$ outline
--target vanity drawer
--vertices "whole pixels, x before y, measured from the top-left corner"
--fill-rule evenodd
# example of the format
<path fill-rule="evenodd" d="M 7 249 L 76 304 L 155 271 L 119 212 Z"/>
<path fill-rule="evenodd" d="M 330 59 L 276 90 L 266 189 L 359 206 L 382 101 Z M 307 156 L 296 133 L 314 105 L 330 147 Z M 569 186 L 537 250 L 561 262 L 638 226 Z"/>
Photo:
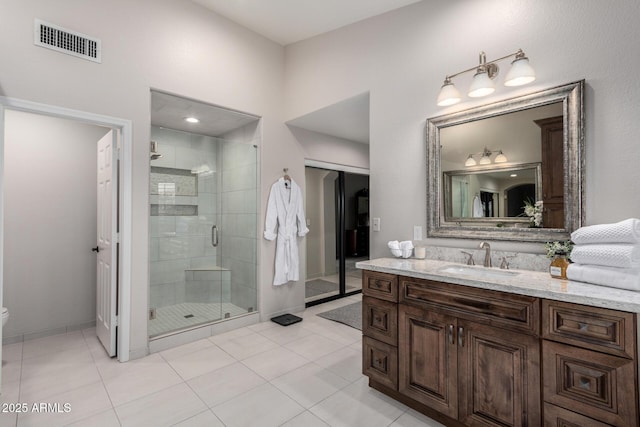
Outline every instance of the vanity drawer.
<path fill-rule="evenodd" d="M 368 271 L 363 271 L 363 277 L 362 290 L 364 295 L 370 296 L 384 300 L 394 302 L 398 302 L 398 279 L 396 275 L 384 273 Z"/>
<path fill-rule="evenodd" d="M 636 370 L 634 361 L 624 358 L 543 340 L 543 393 L 544 401 L 615 426 L 638 426 L 637 389 L 635 381 Z"/>
<path fill-rule="evenodd" d="M 362 331 L 364 335 L 371 337 L 391 345 L 397 346 L 398 324 L 397 325 L 398 313 L 397 304 L 375 298 L 364 296 L 362 300 L 363 308 L 363 318 Z"/>
<path fill-rule="evenodd" d="M 499 327 L 504 327 L 525 332 L 536 335 L 540 333 L 539 321 L 540 317 L 540 306 L 538 298 L 502 292 L 415 278 L 400 277 L 400 301 L 414 306 L 435 308 L 448 311 L 452 315 Z"/>
<path fill-rule="evenodd" d="M 554 301 L 543 300 L 543 337 L 549 339 L 615 355 L 630 358 L 635 358 L 635 315 L 631 313 Z"/>
<path fill-rule="evenodd" d="M 362 363 L 363 369 L 363 374 L 367 376 L 371 379 L 395 390 L 398 388 L 398 356 L 397 347 L 392 346 L 365 336 L 363 338 L 363 359 Z"/>
<path fill-rule="evenodd" d="M 602 423 L 592 419 L 576 413 L 557 406 L 546 403 L 544 405 L 544 426 L 565 427 L 583 427 L 587 426 L 592 427 L 609 427 L 609 424 Z"/>

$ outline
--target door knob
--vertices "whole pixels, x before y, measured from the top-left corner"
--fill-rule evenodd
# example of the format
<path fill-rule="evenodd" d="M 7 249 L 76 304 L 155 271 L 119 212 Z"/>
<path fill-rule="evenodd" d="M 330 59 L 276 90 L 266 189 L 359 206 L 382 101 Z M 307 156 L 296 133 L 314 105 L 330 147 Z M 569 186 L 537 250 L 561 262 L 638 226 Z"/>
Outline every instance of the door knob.
<path fill-rule="evenodd" d="M 99 246 L 95 246 L 97 247 L 90 249 L 94 252 L 100 253 L 98 252 L 100 252 L 100 248 Z"/>

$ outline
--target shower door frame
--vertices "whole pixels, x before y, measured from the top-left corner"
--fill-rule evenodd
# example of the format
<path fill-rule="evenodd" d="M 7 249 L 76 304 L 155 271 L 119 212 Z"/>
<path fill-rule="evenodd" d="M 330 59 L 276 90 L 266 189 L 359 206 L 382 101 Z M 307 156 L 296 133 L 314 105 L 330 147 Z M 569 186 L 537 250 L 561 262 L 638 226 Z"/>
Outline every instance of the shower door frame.
<path fill-rule="evenodd" d="M 120 192 L 118 196 L 119 206 L 118 213 L 120 220 L 120 228 L 115 240 L 119 243 L 119 254 L 118 259 L 119 267 L 117 313 L 117 360 L 124 363 L 130 359 L 131 292 L 132 276 L 132 183 L 132 121 L 108 116 L 13 98 L 0 96 L 0 160 L 0 235 L 4 236 L 4 156 L 5 110 L 12 110 L 70 120 L 82 123 L 110 128 L 121 135 L 121 143 L 119 159 L 120 164 L 118 178 Z M 0 239 L 0 305 L 2 304 L 3 284 L 3 268 L 4 254 L 3 239 Z M 2 329 L 0 329 L 0 343 L 2 339 Z"/>

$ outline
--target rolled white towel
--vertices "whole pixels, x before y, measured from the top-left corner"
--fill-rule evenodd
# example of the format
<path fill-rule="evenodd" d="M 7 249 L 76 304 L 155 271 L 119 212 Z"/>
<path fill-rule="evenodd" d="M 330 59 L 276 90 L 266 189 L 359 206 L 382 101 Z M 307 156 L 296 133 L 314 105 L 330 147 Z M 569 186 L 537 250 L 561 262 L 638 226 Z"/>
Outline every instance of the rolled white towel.
<path fill-rule="evenodd" d="M 570 257 L 573 262 L 580 264 L 624 268 L 633 268 L 640 267 L 640 244 L 589 244 L 585 245 L 577 245 L 573 247 Z"/>
<path fill-rule="evenodd" d="M 569 280 L 589 283 L 604 286 L 635 291 L 640 291 L 640 268 L 630 269 L 587 265 L 572 263 L 567 267 L 567 277 Z"/>
<path fill-rule="evenodd" d="M 571 233 L 571 240 L 576 244 L 609 243 L 640 243 L 640 219 L 635 218 L 632 218 L 615 223 L 594 225 L 582 227 Z"/>
<path fill-rule="evenodd" d="M 400 249 L 400 245 L 398 241 L 396 240 L 394 241 L 389 241 L 388 243 L 388 247 L 391 249 Z"/>

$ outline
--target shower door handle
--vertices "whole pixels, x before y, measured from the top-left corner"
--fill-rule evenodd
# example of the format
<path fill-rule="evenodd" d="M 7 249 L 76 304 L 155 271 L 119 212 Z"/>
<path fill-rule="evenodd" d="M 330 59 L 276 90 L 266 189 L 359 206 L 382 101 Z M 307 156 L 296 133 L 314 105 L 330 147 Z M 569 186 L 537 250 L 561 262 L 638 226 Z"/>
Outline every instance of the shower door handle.
<path fill-rule="evenodd" d="M 216 225 L 214 225 L 212 226 L 211 237 L 211 242 L 213 247 L 217 247 L 218 243 L 218 230 Z"/>

